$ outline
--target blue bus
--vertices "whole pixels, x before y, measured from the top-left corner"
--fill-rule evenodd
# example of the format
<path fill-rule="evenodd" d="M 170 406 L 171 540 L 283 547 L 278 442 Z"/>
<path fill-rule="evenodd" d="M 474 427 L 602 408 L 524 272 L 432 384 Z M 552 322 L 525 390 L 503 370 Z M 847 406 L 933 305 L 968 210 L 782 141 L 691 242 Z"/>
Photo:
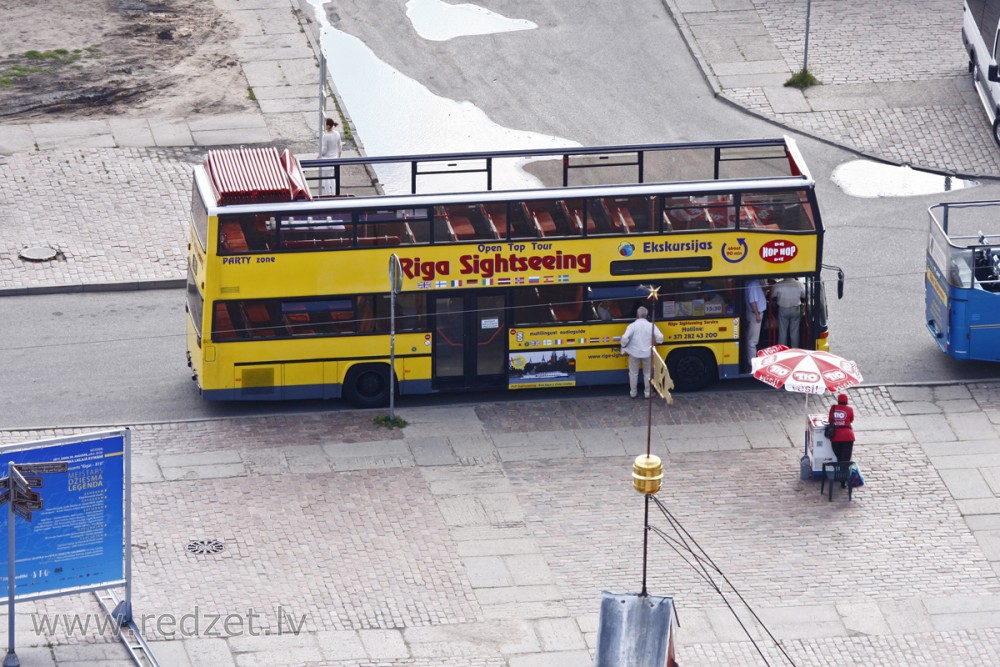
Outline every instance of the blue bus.
<path fill-rule="evenodd" d="M 927 327 L 943 351 L 957 359 L 1000 361 L 1000 201 L 978 201 L 940 204 L 929 208 L 930 222 L 925 279 Z"/>

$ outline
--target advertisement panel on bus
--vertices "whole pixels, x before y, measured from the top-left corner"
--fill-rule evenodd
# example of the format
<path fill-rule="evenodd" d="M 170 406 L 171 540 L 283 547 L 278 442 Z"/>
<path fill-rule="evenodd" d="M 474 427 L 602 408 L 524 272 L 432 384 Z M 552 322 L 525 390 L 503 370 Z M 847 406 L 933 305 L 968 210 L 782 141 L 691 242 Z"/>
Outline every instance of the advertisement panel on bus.
<path fill-rule="evenodd" d="M 387 278 L 382 285 L 383 271 L 373 280 L 370 266 L 384 266 L 392 252 L 399 257 L 403 275 L 402 291 L 466 288 L 485 288 L 540 284 L 646 280 L 658 276 L 728 276 L 809 273 L 818 270 L 817 234 L 758 233 L 748 231 L 535 241 L 510 241 L 455 245 L 401 246 L 351 251 L 216 257 L 220 292 L 231 294 L 245 291 L 259 298 L 287 294 L 295 284 L 317 293 L 355 293 L 388 289 Z"/>

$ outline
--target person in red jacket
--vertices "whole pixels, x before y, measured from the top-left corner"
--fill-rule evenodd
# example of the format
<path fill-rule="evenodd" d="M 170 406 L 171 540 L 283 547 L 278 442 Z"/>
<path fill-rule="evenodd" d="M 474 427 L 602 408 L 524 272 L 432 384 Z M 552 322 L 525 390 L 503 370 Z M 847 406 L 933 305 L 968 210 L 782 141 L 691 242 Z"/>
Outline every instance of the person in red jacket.
<path fill-rule="evenodd" d="M 829 423 L 835 426 L 835 431 L 831 441 L 832 448 L 839 462 L 847 462 L 851 460 L 855 436 L 852 426 L 854 417 L 853 409 L 848 403 L 848 396 L 842 393 L 838 395 L 836 404 L 831 407 L 829 413 Z"/>

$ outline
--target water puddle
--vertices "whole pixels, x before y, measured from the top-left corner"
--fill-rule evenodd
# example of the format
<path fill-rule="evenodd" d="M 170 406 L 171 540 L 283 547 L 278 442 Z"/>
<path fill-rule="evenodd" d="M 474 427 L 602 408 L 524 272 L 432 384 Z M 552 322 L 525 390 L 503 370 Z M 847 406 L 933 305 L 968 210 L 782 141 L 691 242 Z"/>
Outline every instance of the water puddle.
<path fill-rule="evenodd" d="M 976 186 L 979 182 L 912 169 L 906 166 L 895 166 L 867 160 L 855 160 L 837 166 L 830 179 L 848 195 L 865 198 L 912 196 L 942 193 Z"/>
<path fill-rule="evenodd" d="M 446 41 L 457 37 L 499 33 L 534 29 L 538 26 L 530 21 L 519 19 L 511 19 L 479 6 L 471 4 L 448 4 L 440 0 L 407 0 L 407 15 L 416 31 L 422 38 L 432 41 Z"/>
<path fill-rule="evenodd" d="M 327 19 L 322 0 L 309 0 L 321 26 L 321 47 L 326 58 L 330 76 L 335 83 L 341 99 L 359 134 L 367 155 L 374 156 L 493 150 L 577 147 L 581 144 L 559 137 L 503 127 L 495 123 L 479 108 L 467 101 L 458 101 L 435 95 L 420 83 L 404 75 L 381 60 L 360 40 L 332 27 Z M 523 164 L 497 163 L 494 175 L 494 189 L 538 188 L 539 180 L 522 170 Z M 409 192 L 410 186 L 408 166 L 377 167 L 378 175 L 387 194 Z M 445 189 L 485 190 L 482 176 L 452 175 Z"/>

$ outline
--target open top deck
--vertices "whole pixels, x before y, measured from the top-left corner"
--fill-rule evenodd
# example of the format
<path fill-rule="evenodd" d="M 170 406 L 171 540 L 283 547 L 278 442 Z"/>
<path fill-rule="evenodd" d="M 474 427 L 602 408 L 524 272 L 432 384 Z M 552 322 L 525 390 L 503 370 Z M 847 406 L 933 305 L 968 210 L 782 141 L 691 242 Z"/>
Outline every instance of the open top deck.
<path fill-rule="evenodd" d="M 273 152 L 266 158 L 239 161 L 233 154 L 240 151 L 212 151 L 205 162 L 213 196 L 205 198 L 208 206 L 310 198 L 322 201 L 345 196 L 443 195 L 595 186 L 634 186 L 643 184 L 691 184 L 693 190 L 707 182 L 787 181 L 790 188 L 813 182 L 792 138 L 297 160 L 286 151 L 278 160 Z M 378 186 L 372 192 L 370 185 L 374 175 Z"/>

